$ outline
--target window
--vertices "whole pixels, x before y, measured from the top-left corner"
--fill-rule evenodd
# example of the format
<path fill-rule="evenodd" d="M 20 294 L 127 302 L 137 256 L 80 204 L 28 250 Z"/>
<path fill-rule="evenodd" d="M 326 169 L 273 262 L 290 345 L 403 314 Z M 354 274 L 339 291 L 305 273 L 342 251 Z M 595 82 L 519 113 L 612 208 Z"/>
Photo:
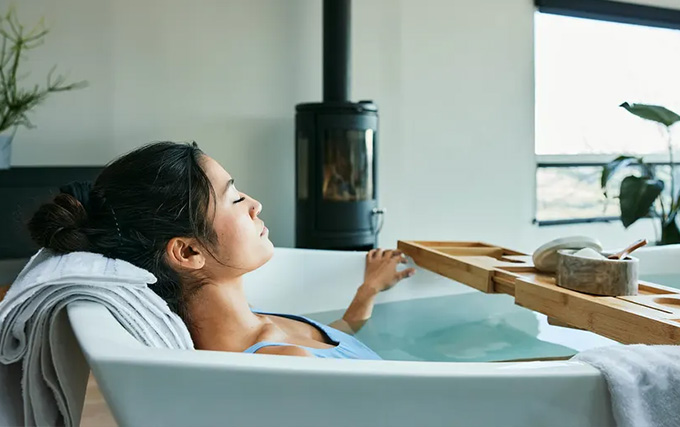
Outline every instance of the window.
<path fill-rule="evenodd" d="M 674 29 L 535 12 L 535 56 L 536 108 L 535 123 L 537 170 L 536 175 L 537 187 L 536 219 L 539 224 L 609 220 L 619 218 L 618 200 L 605 198 L 600 188 L 601 166 L 621 154 L 638 155 L 655 164 L 660 175 L 670 173 L 666 138 L 657 125 L 634 116 L 618 105 L 624 102 L 662 105 L 680 114 L 680 30 Z M 680 157 L 680 125 L 671 128 L 674 144 L 679 151 L 675 155 L 676 163 Z M 623 6 L 619 6 L 639 14 L 643 10 L 657 11 L 661 9 L 638 6 Z M 618 187 L 616 178 L 609 187 L 614 197 Z M 545 1 L 539 3 L 539 10 L 553 10 L 541 7 L 541 3 L 566 3 Z M 679 11 L 675 14 L 663 14 L 664 18 L 680 15 Z M 592 4 L 611 3 L 593 1 Z M 618 182 L 628 173 L 622 173 Z"/>

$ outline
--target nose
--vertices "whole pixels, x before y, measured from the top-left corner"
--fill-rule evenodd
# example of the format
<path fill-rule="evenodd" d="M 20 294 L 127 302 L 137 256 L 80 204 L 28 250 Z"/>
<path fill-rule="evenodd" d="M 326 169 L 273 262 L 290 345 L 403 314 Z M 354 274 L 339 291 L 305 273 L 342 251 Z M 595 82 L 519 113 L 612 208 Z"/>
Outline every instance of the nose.
<path fill-rule="evenodd" d="M 252 204 L 250 209 L 250 213 L 252 218 L 255 218 L 259 215 L 262 210 L 262 204 L 258 201 L 254 199 L 252 199 Z"/>

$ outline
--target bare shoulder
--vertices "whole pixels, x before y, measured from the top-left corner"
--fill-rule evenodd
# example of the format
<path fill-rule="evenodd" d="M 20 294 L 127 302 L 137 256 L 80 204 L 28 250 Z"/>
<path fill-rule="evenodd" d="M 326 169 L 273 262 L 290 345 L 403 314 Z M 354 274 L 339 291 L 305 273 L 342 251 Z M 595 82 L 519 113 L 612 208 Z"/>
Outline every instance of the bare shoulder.
<path fill-rule="evenodd" d="M 290 345 L 292 346 L 267 346 L 260 349 L 254 352 L 260 354 L 283 355 L 290 356 L 313 357 L 313 354 L 306 349 L 299 347 Z"/>

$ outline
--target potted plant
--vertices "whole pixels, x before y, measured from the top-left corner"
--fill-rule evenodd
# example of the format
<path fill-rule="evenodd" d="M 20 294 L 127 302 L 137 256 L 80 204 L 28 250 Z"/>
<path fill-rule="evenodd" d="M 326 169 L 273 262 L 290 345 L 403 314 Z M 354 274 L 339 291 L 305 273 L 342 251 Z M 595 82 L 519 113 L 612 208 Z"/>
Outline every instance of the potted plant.
<path fill-rule="evenodd" d="M 655 105 L 622 103 L 621 106 L 631 113 L 641 118 L 659 123 L 667 139 L 670 167 L 670 200 L 664 200 L 662 192 L 666 186 L 663 180 L 659 179 L 655 166 L 644 162 L 643 158 L 623 155 L 618 157 L 603 167 L 601 178 L 601 184 L 605 197 L 609 197 L 607 190 L 607 185 L 610 179 L 617 170 L 625 168 L 631 168 L 637 171 L 637 175 L 629 175 L 622 180 L 618 197 L 620 205 L 621 221 L 626 228 L 641 218 L 650 216 L 660 219 L 660 237 L 657 244 L 669 244 L 680 243 L 680 233 L 676 223 L 676 219 L 680 206 L 680 198 L 676 190 L 672 140 L 670 130 L 671 126 L 680 121 L 680 116 L 674 112 L 664 107 Z"/>
<path fill-rule="evenodd" d="M 28 74 L 22 73 L 19 66 L 27 51 L 34 49 L 42 45 L 48 32 L 42 20 L 29 31 L 18 22 L 14 7 L 10 7 L 6 14 L 0 17 L 0 162 L 0 169 L 6 169 L 10 167 L 11 147 L 12 141 L 18 127 L 23 126 L 29 129 L 34 127 L 28 116 L 31 111 L 53 93 L 68 91 L 84 87 L 87 83 L 83 81 L 75 83 L 67 84 L 64 76 L 60 75 L 54 76 L 55 67 L 49 70 L 45 87 L 36 84 L 31 87 L 20 87 L 18 83 Z"/>

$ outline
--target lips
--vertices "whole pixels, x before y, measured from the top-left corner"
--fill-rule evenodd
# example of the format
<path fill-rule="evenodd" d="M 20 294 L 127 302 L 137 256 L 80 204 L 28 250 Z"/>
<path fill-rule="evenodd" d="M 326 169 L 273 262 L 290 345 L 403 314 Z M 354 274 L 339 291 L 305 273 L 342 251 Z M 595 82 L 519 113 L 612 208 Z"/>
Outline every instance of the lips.
<path fill-rule="evenodd" d="M 268 230 L 268 228 L 267 227 L 263 225 L 263 228 L 260 234 L 260 236 L 263 236 Z"/>

